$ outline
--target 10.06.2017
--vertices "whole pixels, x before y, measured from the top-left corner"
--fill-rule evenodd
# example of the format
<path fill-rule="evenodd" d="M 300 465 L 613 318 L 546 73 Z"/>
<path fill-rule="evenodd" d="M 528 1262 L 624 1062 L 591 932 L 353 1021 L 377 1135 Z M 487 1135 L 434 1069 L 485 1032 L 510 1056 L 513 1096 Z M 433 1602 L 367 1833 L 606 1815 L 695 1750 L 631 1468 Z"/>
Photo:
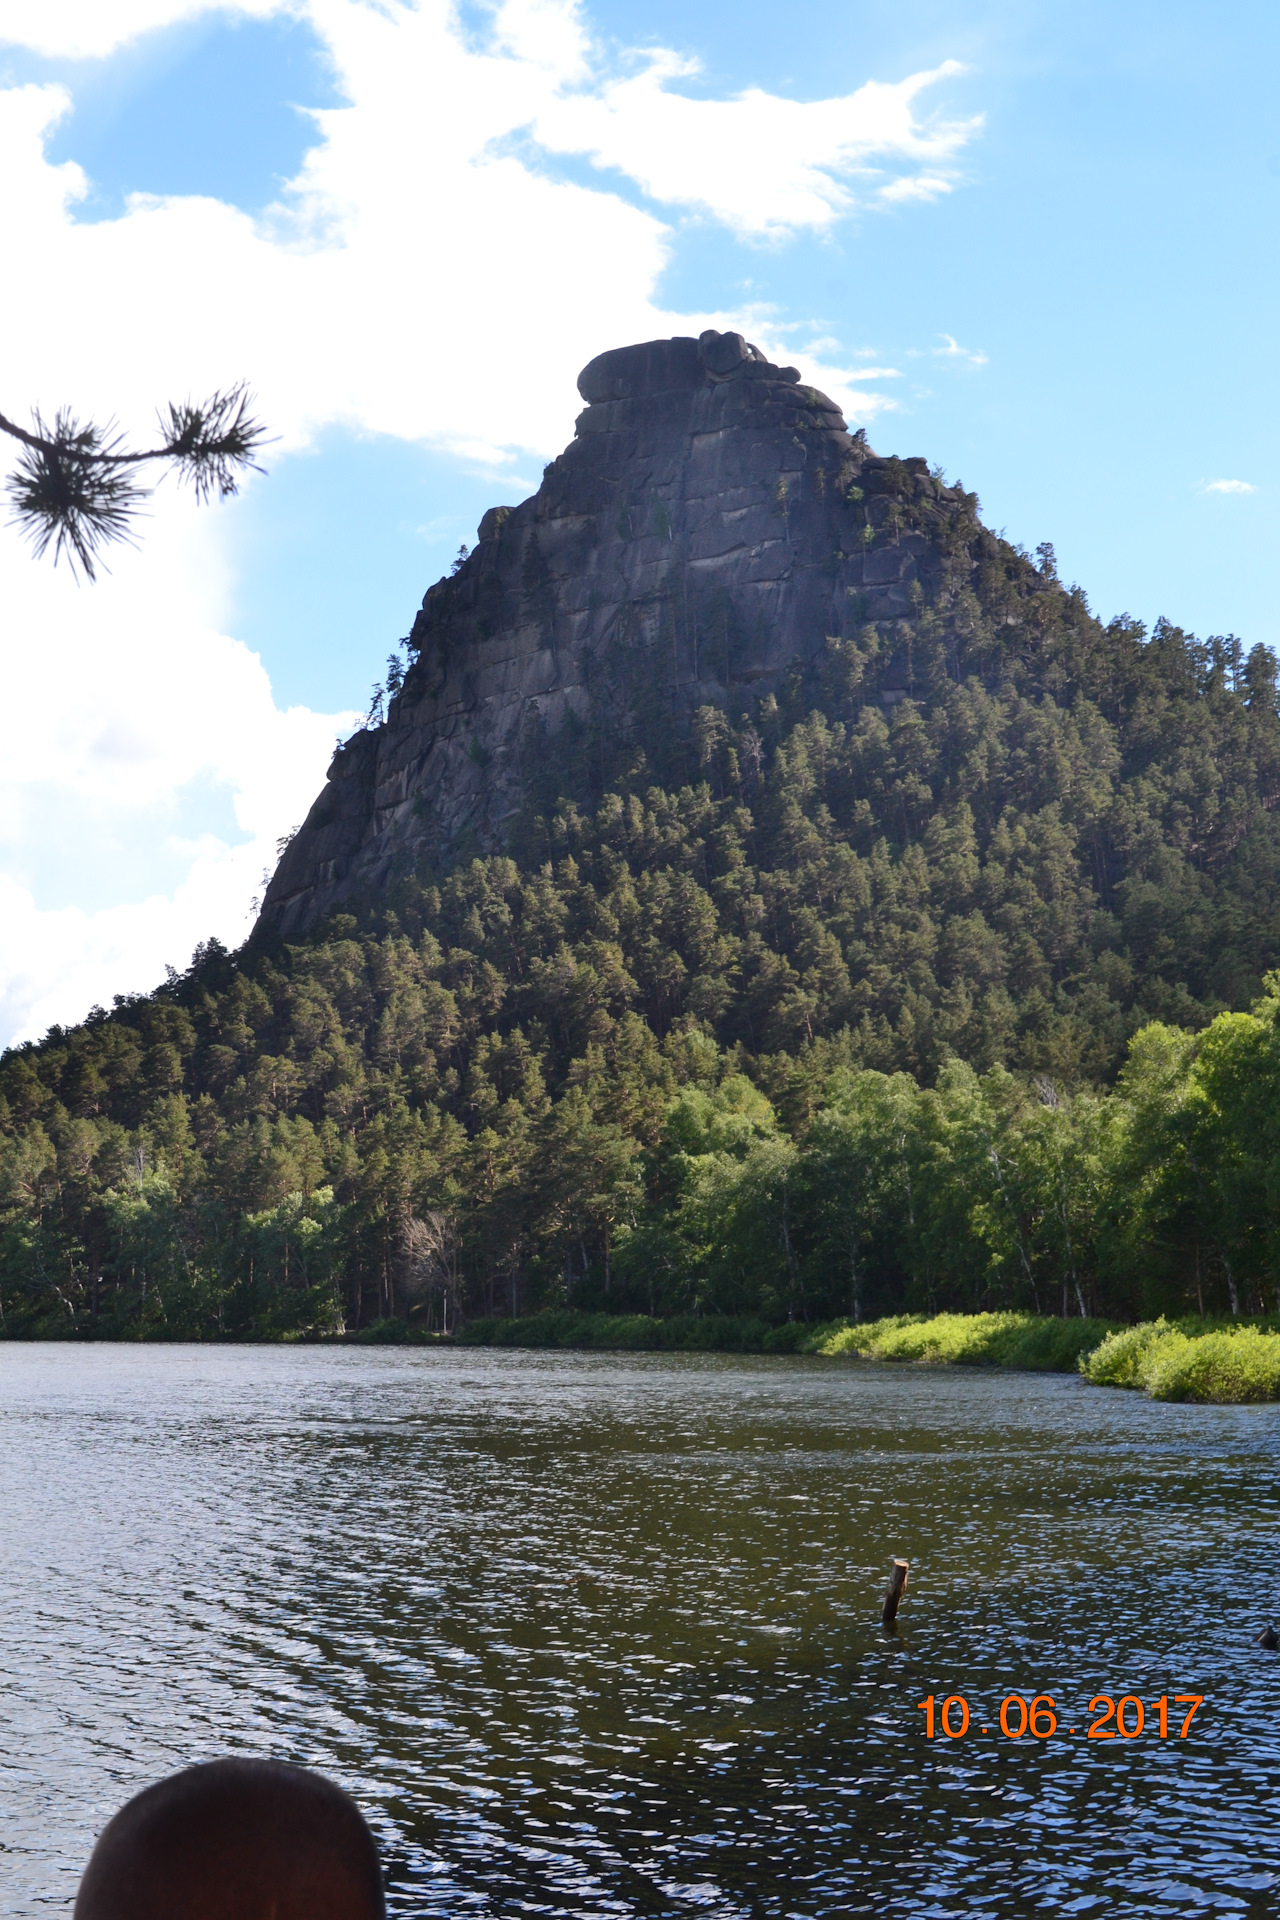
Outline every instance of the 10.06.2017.
<path fill-rule="evenodd" d="M 1088 1739 L 1137 1739 L 1145 1730 L 1155 1734 L 1158 1716 L 1158 1738 L 1170 1738 L 1170 1700 L 1167 1694 L 1150 1703 L 1150 1712 L 1138 1696 L 1097 1695 L 1088 1703 L 1088 1713 L 1095 1716 L 1083 1732 Z M 1054 1700 L 1049 1695 L 1035 1695 L 1030 1701 L 1018 1694 L 1009 1694 L 1002 1702 L 998 1714 L 999 1732 L 1014 1741 L 1027 1736 L 1044 1741 L 1060 1731 L 1073 1735 L 1078 1732 L 1075 1725 L 1062 1728 Z M 961 1738 L 970 1731 L 993 1732 L 992 1726 L 972 1726 L 968 1700 L 957 1694 L 944 1697 L 939 1707 L 937 1695 L 931 1694 L 916 1705 L 926 1716 L 925 1737 Z M 1173 1708 L 1188 1707 L 1185 1716 L 1173 1715 L 1174 1734 L 1184 1740 L 1204 1696 L 1188 1693 L 1173 1696 Z"/>

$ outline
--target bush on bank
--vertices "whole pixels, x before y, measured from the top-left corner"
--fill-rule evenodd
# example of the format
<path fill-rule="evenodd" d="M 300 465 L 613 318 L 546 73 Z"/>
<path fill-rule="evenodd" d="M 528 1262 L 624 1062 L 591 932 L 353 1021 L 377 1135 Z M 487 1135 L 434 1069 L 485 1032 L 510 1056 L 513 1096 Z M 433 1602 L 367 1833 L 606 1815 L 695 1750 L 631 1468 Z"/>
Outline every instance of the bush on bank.
<path fill-rule="evenodd" d="M 1170 1324 L 1164 1318 L 1111 1333 L 1094 1352 L 1080 1358 L 1081 1373 L 1095 1384 L 1144 1389 L 1152 1399 L 1226 1404 L 1258 1403 L 1280 1399 L 1280 1333 L 1263 1325 L 1204 1328 L 1197 1323 Z"/>
<path fill-rule="evenodd" d="M 893 1316 L 860 1326 L 848 1322 L 820 1331 L 803 1349 L 830 1355 L 849 1354 L 880 1360 L 1004 1367 L 1028 1370 L 1070 1371 L 1105 1338 L 1114 1323 L 1086 1318 L 1067 1320 L 1008 1312 L 971 1315 Z"/>
<path fill-rule="evenodd" d="M 763 1320 L 748 1316 L 675 1316 L 667 1320 L 645 1315 L 625 1315 L 553 1310 L 513 1319 L 487 1319 L 473 1322 L 458 1334 L 458 1344 L 520 1348 L 601 1351 L 677 1351 L 760 1352 L 793 1350 L 796 1338 L 809 1329 L 788 1327 L 772 1328 Z"/>

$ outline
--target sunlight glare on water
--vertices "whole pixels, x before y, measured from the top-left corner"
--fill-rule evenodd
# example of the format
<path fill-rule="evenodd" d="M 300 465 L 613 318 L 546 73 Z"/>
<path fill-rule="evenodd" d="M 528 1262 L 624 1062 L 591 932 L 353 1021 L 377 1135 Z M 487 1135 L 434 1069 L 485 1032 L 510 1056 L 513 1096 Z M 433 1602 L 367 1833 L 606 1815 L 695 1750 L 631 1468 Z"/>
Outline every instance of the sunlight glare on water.
<path fill-rule="evenodd" d="M 380 1837 L 394 1915 L 705 1916 L 1216 1914 L 1273 1915 L 1280 1878 L 1280 1658 L 1252 1644 L 1279 1604 L 1280 1412 L 1156 1405 L 1072 1379 L 901 1369 L 815 1360 L 368 1349 L 209 1349 L 1 1345 L 0 1915 L 66 1914 L 96 1830 L 128 1795 L 177 1766 L 227 1753 L 274 1755 L 321 1768 L 355 1792 Z M 1087 1740 L 1088 1702 L 1098 1693 L 1143 1699 L 1147 1726 L 1135 1739 Z M 998 1734 L 1000 1700 L 1051 1694 L 1061 1730 L 1045 1742 Z M 964 1738 L 927 1740 L 917 1701 L 962 1693 L 973 1716 Z M 877 1624 L 891 1555 L 913 1561 L 897 1635 Z M 1206 1696 L 1185 1741 L 1175 1693 Z M 1159 1739 L 1153 1702 L 1170 1697 L 1170 1738 Z"/>

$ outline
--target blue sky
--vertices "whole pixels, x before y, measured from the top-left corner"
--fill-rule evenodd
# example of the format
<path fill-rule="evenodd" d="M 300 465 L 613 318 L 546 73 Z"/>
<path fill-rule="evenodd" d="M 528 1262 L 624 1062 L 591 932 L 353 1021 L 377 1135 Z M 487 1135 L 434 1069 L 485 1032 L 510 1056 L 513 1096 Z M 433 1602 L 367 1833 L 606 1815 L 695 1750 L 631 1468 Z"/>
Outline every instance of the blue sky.
<path fill-rule="evenodd" d="M 32 739 L 0 788 L 0 887 L 11 933 L 0 937 L 1 1036 L 30 1032 L 183 962 L 202 931 L 238 939 L 276 837 L 306 811 L 336 732 L 351 724 L 421 597 L 492 502 L 520 499 L 573 428 L 576 365 L 626 338 L 733 322 L 840 396 L 880 449 L 923 454 L 980 494 L 988 523 L 1031 548 L 1046 538 L 1097 609 L 1280 644 L 1266 558 L 1275 545 L 1276 329 L 1280 135 L 1271 101 L 1280 25 L 1274 6 L 1173 4 L 794 0 L 785 15 L 752 3 L 511 0 L 502 8 L 365 0 L 252 0 L 226 11 L 184 0 L 0 0 L 0 136 L 10 251 L 37 268 L 21 311 L 6 313 L 0 410 L 74 399 L 142 421 L 148 401 L 246 376 L 279 436 L 265 478 L 203 517 L 162 494 L 144 545 L 102 588 L 67 590 L 4 535 L 0 573 L 11 615 L 0 645 L 7 708 L 32 715 Z M 58 701 L 33 663 L 60 659 Z"/>

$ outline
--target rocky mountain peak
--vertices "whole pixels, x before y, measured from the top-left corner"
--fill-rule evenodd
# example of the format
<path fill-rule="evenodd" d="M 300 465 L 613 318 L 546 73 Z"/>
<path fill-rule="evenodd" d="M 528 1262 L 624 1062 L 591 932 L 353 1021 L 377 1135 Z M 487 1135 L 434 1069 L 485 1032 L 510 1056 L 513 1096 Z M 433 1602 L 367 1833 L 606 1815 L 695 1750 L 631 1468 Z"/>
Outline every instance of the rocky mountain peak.
<path fill-rule="evenodd" d="M 411 631 L 414 659 L 383 724 L 362 729 L 335 752 L 325 788 L 285 852 L 265 898 L 259 928 L 268 935 L 293 935 L 338 904 L 371 897 L 414 866 L 499 847 L 532 789 L 591 727 L 612 752 L 648 725 L 686 733 L 698 708 L 740 712 L 868 622 L 901 619 L 936 585 L 942 562 L 917 513 L 904 519 L 896 501 L 926 495 L 940 523 L 955 495 L 930 478 L 924 460 L 878 460 L 829 399 L 733 331 L 652 341 L 600 353 L 577 379 L 585 405 L 569 447 L 548 465 L 537 493 L 517 506 L 491 508 L 481 519 L 476 546 L 455 572 L 429 588 Z M 880 695 L 887 705 L 908 690 L 910 662 L 886 657 Z"/>

